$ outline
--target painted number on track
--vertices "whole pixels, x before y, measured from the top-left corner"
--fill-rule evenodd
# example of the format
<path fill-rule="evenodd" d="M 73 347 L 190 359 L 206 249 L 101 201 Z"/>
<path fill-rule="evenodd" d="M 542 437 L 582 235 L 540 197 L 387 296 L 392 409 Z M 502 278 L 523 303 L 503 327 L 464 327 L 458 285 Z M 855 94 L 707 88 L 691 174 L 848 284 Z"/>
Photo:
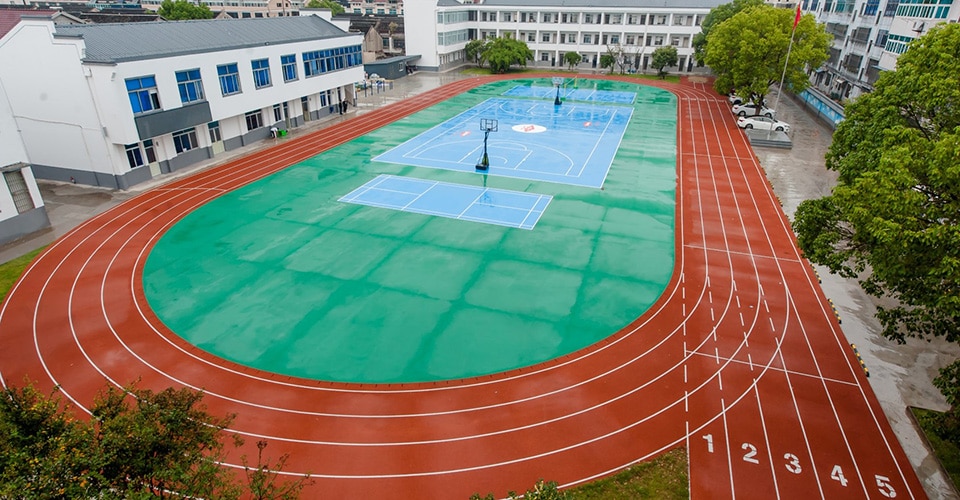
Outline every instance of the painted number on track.
<path fill-rule="evenodd" d="M 848 482 L 843 473 L 842 469 L 839 465 L 835 465 L 831 472 L 830 477 L 834 480 L 838 481 L 842 486 L 846 487 Z"/>
<path fill-rule="evenodd" d="M 878 488 L 880 492 L 884 497 L 891 498 L 896 498 L 896 492 L 892 485 L 889 482 L 889 478 L 884 476 L 879 475 L 875 475 L 876 483 Z"/>
<path fill-rule="evenodd" d="M 712 434 L 707 434 L 701 437 L 707 441 L 707 449 L 708 453 L 713 453 L 714 451 L 713 439 Z"/>
<path fill-rule="evenodd" d="M 788 461 L 785 465 L 788 471 L 794 474 L 799 474 L 803 471 L 799 460 L 796 455 L 789 453 L 784 454 L 784 459 Z"/>
<path fill-rule="evenodd" d="M 757 454 L 757 449 L 754 445 L 747 443 L 743 443 L 741 448 L 744 450 L 748 450 L 743 457 L 743 461 L 755 464 L 759 464 L 759 460 L 755 458 Z"/>

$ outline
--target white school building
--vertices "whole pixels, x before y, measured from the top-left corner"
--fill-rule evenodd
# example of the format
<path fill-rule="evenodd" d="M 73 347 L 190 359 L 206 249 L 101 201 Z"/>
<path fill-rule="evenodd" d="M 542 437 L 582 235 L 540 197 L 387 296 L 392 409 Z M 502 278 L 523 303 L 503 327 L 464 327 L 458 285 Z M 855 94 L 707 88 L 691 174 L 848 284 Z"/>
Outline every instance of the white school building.
<path fill-rule="evenodd" d="M 361 34 L 349 34 L 319 16 L 55 26 L 49 16 L 24 16 L 5 33 L 0 32 L 0 111 L 8 116 L 1 118 L 0 141 L 8 134 L 18 135 L 25 155 L 20 161 L 31 166 L 35 177 L 122 189 L 270 136 L 272 127 L 291 129 L 335 112 L 337 104 L 354 101 L 354 83 L 363 79 Z"/>
<path fill-rule="evenodd" d="M 659 47 L 673 44 L 678 50 L 680 71 L 689 71 L 695 64 L 692 44 L 693 36 L 701 31 L 701 23 L 711 9 L 726 2 L 722 0 L 682 0 L 666 2 L 659 0 L 405 0 L 405 40 L 407 55 L 418 55 L 422 58 L 415 62 L 419 69 L 444 71 L 467 63 L 464 49 L 469 40 L 508 36 L 524 41 L 534 53 L 534 60 L 527 64 L 534 67 L 564 67 L 563 58 L 568 51 L 582 55 L 581 69 L 599 68 L 599 59 L 611 47 L 621 47 L 628 66 L 637 71 L 648 68 L 652 52 Z"/>

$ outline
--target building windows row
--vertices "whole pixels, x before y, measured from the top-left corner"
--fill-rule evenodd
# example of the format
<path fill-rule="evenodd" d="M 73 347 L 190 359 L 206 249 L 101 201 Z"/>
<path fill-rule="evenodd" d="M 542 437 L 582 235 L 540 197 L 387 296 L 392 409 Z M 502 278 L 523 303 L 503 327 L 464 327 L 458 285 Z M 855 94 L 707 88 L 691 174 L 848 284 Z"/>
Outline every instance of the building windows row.
<path fill-rule="evenodd" d="M 303 53 L 306 77 L 350 67 L 362 65 L 361 47 L 358 45 Z M 134 115 L 162 110 L 155 75 L 147 75 L 124 80 Z M 205 100 L 200 69 L 181 70 L 175 73 L 181 103 L 186 104 Z M 216 66 L 221 93 L 224 97 L 242 93 L 238 63 L 229 63 Z M 272 86 L 269 59 L 265 58 L 251 61 L 254 84 L 257 89 Z M 281 69 L 285 83 L 298 80 L 296 60 L 295 54 L 281 56 Z"/>
<path fill-rule="evenodd" d="M 128 160 L 128 164 L 131 169 L 139 167 L 148 164 L 153 163 L 157 161 L 153 140 L 151 138 L 143 141 L 143 148 L 141 149 L 140 144 L 136 143 L 125 146 L 126 155 Z"/>
<path fill-rule="evenodd" d="M 362 65 L 361 46 L 357 45 L 356 46 L 342 47 L 331 49 L 321 50 L 303 53 L 304 71 L 306 77 L 310 77 L 329 72 L 351 67 Z"/>
<path fill-rule="evenodd" d="M 469 41 L 469 30 L 465 29 L 449 32 L 442 32 L 438 33 L 438 45 L 442 46 L 447 45 L 453 45 Z"/>
<path fill-rule="evenodd" d="M 667 25 L 670 21 L 672 15 L 642 14 L 624 14 L 620 13 L 612 14 L 565 12 L 561 13 L 549 12 L 539 13 L 529 12 L 479 12 L 478 18 L 482 22 L 507 22 L 536 23 L 539 17 L 541 23 L 579 24 L 630 25 Z M 681 26 L 699 26 L 704 16 L 673 14 L 671 24 Z M 446 13 L 438 13 L 438 20 L 443 18 Z"/>

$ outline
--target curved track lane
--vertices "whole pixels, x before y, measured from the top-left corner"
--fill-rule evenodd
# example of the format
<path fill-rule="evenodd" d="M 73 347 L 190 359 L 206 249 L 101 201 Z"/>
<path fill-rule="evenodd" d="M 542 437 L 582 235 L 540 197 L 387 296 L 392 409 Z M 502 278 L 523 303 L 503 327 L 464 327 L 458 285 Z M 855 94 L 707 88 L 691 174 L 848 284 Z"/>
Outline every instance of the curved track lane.
<path fill-rule="evenodd" d="M 247 448 L 232 455 L 233 467 L 258 439 L 268 439 L 271 454 L 289 453 L 288 472 L 310 472 L 317 481 L 309 495 L 354 498 L 466 498 L 473 492 L 523 490 L 542 476 L 570 486 L 605 475 L 678 446 L 688 446 L 693 498 L 917 498 L 925 495 L 846 342 L 810 268 L 797 249 L 790 228 L 744 135 L 737 129 L 725 101 L 699 83 L 668 84 L 650 81 L 678 96 L 678 162 L 676 267 L 670 284 L 653 308 L 626 328 L 590 348 L 530 368 L 455 382 L 375 386 L 307 381 L 260 372 L 216 358 L 179 339 L 151 312 L 142 291 L 141 274 L 148 252 L 165 231 L 188 213 L 218 196 L 494 78 L 475 78 L 461 81 L 147 192 L 81 225 L 51 246 L 34 262 L 6 300 L 0 316 L 0 371 L 5 383 L 19 383 L 26 376 L 43 386 L 60 385 L 64 395 L 80 408 L 88 407 L 105 380 L 118 386 L 140 378 L 144 387 L 186 386 L 203 389 L 212 414 L 237 413 L 232 431 L 247 438 Z"/>

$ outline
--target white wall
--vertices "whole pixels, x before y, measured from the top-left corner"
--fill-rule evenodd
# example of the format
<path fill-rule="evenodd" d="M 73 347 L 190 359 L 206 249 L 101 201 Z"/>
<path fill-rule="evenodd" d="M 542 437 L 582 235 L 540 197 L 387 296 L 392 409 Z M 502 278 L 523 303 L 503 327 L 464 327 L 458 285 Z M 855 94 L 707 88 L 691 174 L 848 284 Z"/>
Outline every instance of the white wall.
<path fill-rule="evenodd" d="M 418 67 L 436 68 L 439 64 L 437 38 L 436 0 L 404 0 L 404 30 L 406 55 L 420 55 L 421 59 L 415 62 Z"/>
<path fill-rule="evenodd" d="M 11 112 L 20 132 L 31 163 L 39 165 L 53 165 L 73 169 L 112 173 L 114 170 L 95 107 L 80 63 L 81 45 L 77 40 L 52 40 L 53 22 L 46 20 L 23 20 L 0 41 L 0 79 L 5 87 Z"/>

